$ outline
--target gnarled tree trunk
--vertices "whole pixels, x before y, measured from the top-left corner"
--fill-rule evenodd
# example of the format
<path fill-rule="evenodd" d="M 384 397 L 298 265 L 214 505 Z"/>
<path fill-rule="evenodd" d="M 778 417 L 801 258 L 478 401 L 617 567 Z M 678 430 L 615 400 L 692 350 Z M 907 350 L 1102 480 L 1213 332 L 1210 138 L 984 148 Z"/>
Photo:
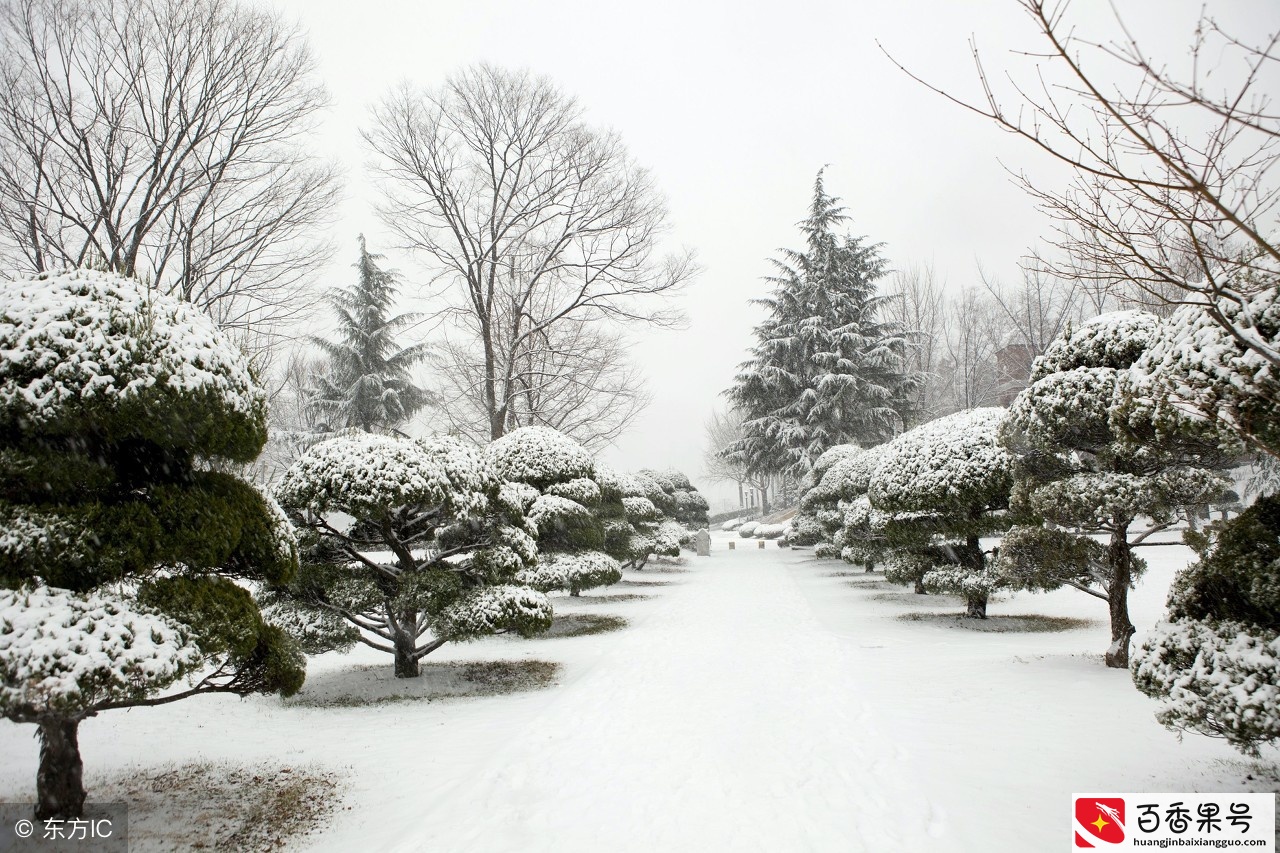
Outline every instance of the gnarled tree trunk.
<path fill-rule="evenodd" d="M 401 611 L 392 625 L 394 652 L 394 673 L 396 678 L 415 678 L 420 676 L 419 662 L 416 656 L 417 648 L 417 638 L 415 634 L 417 619 L 417 613 L 413 611 Z"/>
<path fill-rule="evenodd" d="M 979 537 L 973 536 L 967 538 L 965 545 L 957 550 L 962 565 L 976 573 L 982 573 L 985 569 L 985 557 L 982 551 Z M 972 592 L 966 595 L 966 618 L 987 619 L 988 594 L 985 592 Z"/>
<path fill-rule="evenodd" d="M 37 777 L 37 794 L 36 817 L 42 820 L 51 818 L 72 819 L 82 817 L 86 794 L 82 782 L 83 766 L 78 744 L 78 726 L 81 720 L 47 716 L 39 721 L 40 756 Z"/>
<path fill-rule="evenodd" d="M 1127 540 L 1127 525 L 1113 532 L 1108 551 L 1108 565 L 1111 571 L 1111 577 L 1108 594 L 1112 639 L 1112 643 L 1105 655 L 1106 666 L 1116 668 L 1129 668 L 1130 641 L 1136 630 L 1128 615 L 1127 601 L 1132 575 L 1132 552 Z"/>

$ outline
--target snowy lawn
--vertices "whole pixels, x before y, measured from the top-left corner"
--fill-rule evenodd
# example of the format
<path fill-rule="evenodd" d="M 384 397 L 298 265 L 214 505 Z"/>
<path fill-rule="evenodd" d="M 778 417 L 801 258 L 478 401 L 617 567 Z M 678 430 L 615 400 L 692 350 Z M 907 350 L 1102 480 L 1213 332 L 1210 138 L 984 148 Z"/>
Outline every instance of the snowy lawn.
<path fill-rule="evenodd" d="M 425 698 L 401 700 L 388 656 L 365 650 L 311 660 L 309 688 L 297 699 L 211 697 L 90 719 L 80 728 L 90 799 L 103 794 L 105 783 L 209 762 L 333 772 L 342 800 L 321 830 L 296 842 L 300 850 L 497 851 L 675 850 L 1010 851 L 1066 849 L 1072 791 L 1273 790 L 1275 782 L 1220 742 L 1190 734 L 1182 743 L 1153 720 L 1155 705 L 1133 689 L 1126 672 L 1105 669 L 1100 657 L 1109 640 L 1103 603 L 1074 590 L 996 597 L 982 627 L 948 618 L 964 609 L 959 600 L 917 596 L 842 564 L 717 533 L 711 558 L 687 557 L 687 571 L 630 571 L 622 584 L 577 598 L 553 598 L 569 635 L 526 640 L 499 637 L 443 647 L 424 669 Z M 0 799 L 31 800 L 37 754 L 32 727 L 0 722 Z M 1172 546 L 1142 549 L 1152 568 L 1133 595 L 1132 614 L 1141 631 L 1159 616 L 1172 572 L 1191 552 Z M 495 684 L 462 677 L 468 664 L 487 661 L 524 662 L 498 668 Z M 198 790 L 173 797 L 174 822 L 190 820 L 203 800 Z M 354 707 L 326 700 L 368 690 L 383 701 Z M 578 633 L 592 615 L 621 617 L 601 632 Z M 446 693 L 518 691 L 449 699 Z"/>

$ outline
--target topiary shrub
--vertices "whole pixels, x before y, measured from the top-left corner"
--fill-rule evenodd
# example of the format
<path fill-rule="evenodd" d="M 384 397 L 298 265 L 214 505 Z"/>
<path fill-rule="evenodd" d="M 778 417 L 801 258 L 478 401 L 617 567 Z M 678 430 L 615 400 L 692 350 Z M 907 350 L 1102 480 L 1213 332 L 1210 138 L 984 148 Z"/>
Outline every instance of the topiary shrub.
<path fill-rule="evenodd" d="M 40 818 L 78 818 L 85 800 L 77 729 L 81 721 L 107 710 L 162 704 L 205 693 L 294 693 L 302 685 L 305 663 L 295 641 L 264 619 L 253 599 L 235 580 L 269 583 L 288 582 L 298 570 L 294 531 L 273 501 L 234 476 L 211 469 L 254 460 L 266 441 L 266 396 L 237 345 L 195 309 L 124 277 L 98 271 L 77 270 L 0 283 L 0 594 L 0 714 L 15 722 L 36 724 L 41 743 L 36 812 Z M 185 679 L 182 689 L 164 692 Z"/>
<path fill-rule="evenodd" d="M 536 553 L 518 495 L 503 491 L 504 483 L 482 452 L 450 439 L 410 440 L 386 435 L 356 434 L 334 438 L 311 447 L 286 473 L 276 491 L 282 504 L 296 514 L 297 524 L 310 532 L 299 575 L 292 583 L 272 585 L 266 596 L 282 625 L 309 625 L 303 632 L 312 650 L 344 648 L 358 642 L 393 655 L 396 678 L 418 677 L 421 660 L 447 642 L 507 631 L 531 636 L 550 627 L 553 609 L 542 594 L 515 584 L 520 572 L 535 563 Z M 345 528 L 336 519 L 337 512 L 355 519 Z"/>

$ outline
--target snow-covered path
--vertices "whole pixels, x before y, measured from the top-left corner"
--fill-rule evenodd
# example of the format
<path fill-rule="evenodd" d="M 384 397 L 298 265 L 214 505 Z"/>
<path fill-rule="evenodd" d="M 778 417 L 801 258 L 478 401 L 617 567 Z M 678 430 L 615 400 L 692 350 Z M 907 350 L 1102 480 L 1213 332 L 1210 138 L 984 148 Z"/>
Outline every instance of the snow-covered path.
<path fill-rule="evenodd" d="M 555 597 L 557 612 L 619 614 L 631 624 L 606 634 L 530 640 L 504 636 L 446 646 L 431 657 L 446 662 L 524 659 L 560 662 L 558 682 L 544 689 L 475 698 L 318 707 L 266 697 L 217 696 L 92 718 L 80 728 L 90 798 L 101 795 L 110 779 L 152 778 L 170 768 L 210 761 L 271 768 L 316 766 L 341 778 L 343 801 L 336 814 L 292 849 L 330 853 L 369 851 L 476 853 L 636 851 L 883 851 L 887 853 L 938 853 L 1067 849 L 1072 791 L 1269 791 L 1273 778 L 1217 740 L 1191 735 L 1181 742 L 1153 719 L 1155 704 L 1133 689 L 1128 672 L 1105 669 L 1099 657 L 1107 642 L 1105 607 L 1074 590 L 997 596 L 987 626 L 928 618 L 963 609 L 955 598 L 916 595 L 837 561 L 742 540 L 732 553 L 718 534 L 711 558 L 687 557 L 682 570 L 629 573 L 626 583 L 577 598 Z M 380 688 L 395 688 L 385 654 L 359 649 L 311 659 L 307 690 L 368 687 L 372 665 Z M 38 753 L 29 727 L 0 721 L 0 800 L 31 801 Z M 1134 622 L 1143 630 L 1161 616 L 1172 573 L 1190 557 L 1186 547 L 1155 547 L 1131 603 Z M 1044 633 L 994 629 L 1017 614 L 1075 618 L 1075 627 Z M 172 802 L 176 823 L 195 809 L 179 793 Z"/>
<path fill-rule="evenodd" d="M 607 658 L 583 677 L 561 686 L 561 694 L 439 806 L 423 812 L 420 832 L 402 839 L 400 850 L 841 850 L 845 851 L 940 850 L 941 823 L 920 796 L 910 767 L 899 750 L 881 736 L 875 713 L 859 695 L 859 646 L 836 638 L 819 624 L 776 549 L 727 552 L 722 547 L 713 558 L 697 559 L 693 571 L 667 576 L 679 585 L 666 591 L 660 610 L 611 643 Z M 479 825 L 473 820 L 477 808 L 501 818 Z"/>

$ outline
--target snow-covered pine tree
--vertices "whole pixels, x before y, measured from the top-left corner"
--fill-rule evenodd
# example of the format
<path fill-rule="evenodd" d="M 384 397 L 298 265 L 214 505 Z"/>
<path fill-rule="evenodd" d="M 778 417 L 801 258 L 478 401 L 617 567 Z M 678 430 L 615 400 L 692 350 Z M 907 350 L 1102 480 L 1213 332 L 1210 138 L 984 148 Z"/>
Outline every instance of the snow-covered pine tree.
<path fill-rule="evenodd" d="M 520 582 L 545 592 L 567 589 L 573 597 L 585 590 L 617 583 L 623 575 L 618 561 L 605 552 L 605 532 L 597 511 L 602 499 L 601 486 L 596 480 L 595 464 L 589 453 L 576 441 L 548 427 L 534 426 L 515 429 L 488 445 L 487 456 L 501 476 L 510 481 L 535 531 L 539 564 L 518 573 Z"/>
<path fill-rule="evenodd" d="M 980 538 L 1006 529 L 1013 459 L 998 443 L 998 430 L 1005 416 L 1004 408 L 980 408 L 955 413 L 915 427 L 884 446 L 867 493 L 871 507 L 889 515 L 884 532 L 894 552 L 894 569 L 900 563 L 911 575 L 923 570 L 920 580 L 928 591 L 956 594 L 965 597 L 968 617 L 985 618 L 989 593 L 999 585 L 980 543 Z M 893 573 L 886 568 L 886 579 L 894 580 Z"/>
<path fill-rule="evenodd" d="M 390 315 L 398 292 L 396 274 L 377 265 L 383 256 L 368 252 L 364 236 L 359 236 L 360 258 L 355 265 L 359 277 L 352 287 L 334 289 L 326 296 L 338 319 L 337 340 L 332 341 L 317 337 L 309 339 L 327 355 L 328 371 L 316 376 L 311 401 L 328 415 L 328 430 L 356 429 L 368 432 L 388 432 L 410 420 L 429 400 L 428 394 L 413 383 L 411 371 L 428 354 L 424 343 L 398 348 L 395 336 L 418 318 L 413 314 Z"/>
<path fill-rule="evenodd" d="M 824 451 L 836 445 L 854 442 L 862 446 L 878 445 L 899 431 L 916 382 L 905 367 L 906 337 L 885 314 L 886 297 L 878 293 L 878 282 L 886 274 L 886 261 L 880 256 L 880 245 L 835 232 L 847 219 L 838 199 L 827 194 L 819 171 L 809 216 L 799 224 L 807 242 L 804 251 L 784 250 L 782 259 L 772 261 L 778 273 L 768 279 L 775 287 L 772 296 L 757 301 L 769 314 L 754 331 L 756 341 L 727 395 L 744 416 L 744 436 L 725 452 L 752 472 L 787 473 L 802 478 Z"/>
<path fill-rule="evenodd" d="M 421 660 L 447 642 L 511 631 L 527 637 L 549 628 L 553 608 L 543 594 L 525 585 L 520 574 L 536 563 L 536 545 L 525 523 L 521 495 L 502 480 L 483 452 L 448 438 L 415 441 L 394 436 L 355 434 L 336 437 L 313 446 L 286 472 L 275 494 L 308 533 L 303 542 L 302 570 L 291 583 L 275 585 L 265 593 L 269 617 L 301 638 L 308 651 L 315 653 L 361 643 L 393 655 L 396 678 L 419 677 Z M 344 526 L 340 513 L 355 520 Z"/>
<path fill-rule="evenodd" d="M 280 509 L 253 486 L 215 468 L 254 460 L 266 441 L 266 397 L 239 348 L 195 308 L 118 275 L 85 270 L 0 283 L 0 714 L 15 722 L 37 724 L 40 743 L 36 814 L 41 818 L 79 818 L 85 799 L 77 729 L 83 720 L 108 710 L 163 704 L 204 693 L 294 693 L 305 678 L 304 657 L 288 635 L 265 621 L 250 593 L 236 581 L 285 582 L 298 570 L 293 530 Z M 184 689 L 161 692 L 187 677 Z"/>
<path fill-rule="evenodd" d="M 1132 549 L 1152 534 L 1174 524 L 1182 507 L 1205 503 L 1229 485 L 1212 470 L 1227 462 L 1215 441 L 1155 427 L 1155 407 L 1134 405 L 1144 394 L 1141 380 L 1130 371 L 1152 342 L 1159 321 L 1152 313 L 1122 310 L 1092 318 L 1074 330 L 1069 329 L 1034 362 L 1031 385 L 1014 400 L 1002 430 L 1001 442 L 1016 457 L 1013 507 L 1020 523 L 1003 540 L 999 562 L 1001 575 L 1014 587 L 1042 590 L 1069 585 L 1109 602 L 1112 642 L 1105 656 L 1108 667 L 1128 667 L 1130 641 L 1135 630 L 1128 613 L 1128 591 L 1145 566 Z M 1109 540 L 1104 546 L 1088 534 L 1105 534 Z M 1072 530 L 1041 526 L 1043 520 Z"/>

